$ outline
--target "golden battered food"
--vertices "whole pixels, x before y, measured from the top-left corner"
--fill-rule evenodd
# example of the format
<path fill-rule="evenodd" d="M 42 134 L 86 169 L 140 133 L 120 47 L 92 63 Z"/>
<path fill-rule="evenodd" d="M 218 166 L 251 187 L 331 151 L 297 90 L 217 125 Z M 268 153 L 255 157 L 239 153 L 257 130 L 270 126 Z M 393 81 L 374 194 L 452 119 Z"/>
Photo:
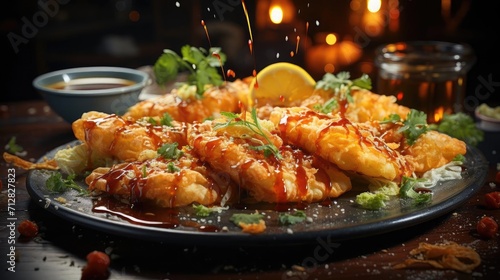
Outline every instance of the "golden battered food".
<path fill-rule="evenodd" d="M 402 152 L 407 160 L 413 164 L 414 172 L 421 174 L 432 169 L 440 167 L 450 162 L 458 155 L 465 155 L 466 151 L 466 146 L 465 142 L 442 133 L 431 130 L 420 136 L 413 145 L 405 145 Z"/>
<path fill-rule="evenodd" d="M 144 122 L 129 121 L 119 116 L 96 112 L 89 112 L 83 114 L 81 118 L 75 121 L 72 126 L 75 137 L 88 145 L 89 150 L 104 157 L 111 157 L 118 160 L 130 162 L 140 159 L 143 154 L 148 151 L 155 151 L 165 143 L 178 143 L 181 147 L 186 143 L 185 136 L 185 126 L 181 124 L 172 127 L 156 125 Z"/>
<path fill-rule="evenodd" d="M 389 146 L 380 138 L 375 135 L 369 130 L 338 115 L 329 116 L 317 113 L 307 108 L 293 107 L 295 108 L 276 108 L 271 114 L 270 120 L 279 127 L 280 135 L 289 144 L 294 145 L 337 165 L 340 169 L 355 172 L 372 177 L 398 181 L 404 176 L 410 176 L 413 171 L 411 166 L 401 154 Z"/>
<path fill-rule="evenodd" d="M 124 114 L 124 118 L 136 120 L 146 117 L 160 117 L 167 113 L 176 121 L 190 123 L 196 122 L 201 122 L 209 118 L 217 117 L 220 112 L 240 112 L 240 97 L 248 94 L 248 84 L 239 79 L 233 82 L 227 82 L 223 85 L 219 87 L 211 87 L 206 90 L 201 98 L 194 97 L 184 98 L 179 95 L 178 90 L 174 90 L 170 93 L 159 97 L 142 101 L 133 106 Z"/>
<path fill-rule="evenodd" d="M 200 159 L 208 163 L 216 171 L 227 173 L 240 187 L 248 192 L 252 198 L 259 201 L 283 203 L 288 202 L 309 202 L 320 201 L 330 197 L 336 197 L 351 189 L 350 179 L 333 165 L 319 160 L 305 152 L 287 145 L 281 145 L 279 139 L 274 135 L 275 140 L 271 142 L 277 142 L 281 158 L 277 159 L 274 155 L 267 156 L 257 147 L 262 147 L 262 141 L 255 137 L 250 130 L 243 134 L 244 127 L 240 126 L 218 129 L 216 125 L 222 121 L 217 119 L 216 121 L 193 125 L 188 134 L 188 142 Z"/>
<path fill-rule="evenodd" d="M 159 158 L 140 162 L 121 163 L 109 168 L 100 167 L 94 170 L 85 180 L 89 186 L 89 190 L 116 196 L 126 200 L 131 204 L 142 202 L 150 202 L 160 207 L 177 207 L 189 205 L 193 203 L 208 205 L 219 203 L 231 186 L 229 182 L 217 180 L 202 163 L 191 157 L 184 156 L 177 160 L 163 160 Z"/>
<path fill-rule="evenodd" d="M 25 170 L 40 169 L 56 170 L 59 168 L 58 167 L 54 159 L 48 159 L 44 161 L 39 163 L 35 163 L 28 161 L 25 160 L 17 156 L 4 152 L 3 155 L 4 160 L 8 163 L 12 163 L 16 166 Z"/>
<path fill-rule="evenodd" d="M 351 94 L 352 96 L 352 102 L 337 100 L 338 104 L 332 111 L 331 114 L 335 115 L 343 110 L 342 106 L 346 106 L 344 116 L 352 122 L 364 122 L 376 120 L 380 121 L 392 114 L 398 114 L 403 120 L 410 111 L 410 108 L 397 104 L 394 96 L 379 95 L 367 90 L 353 90 Z M 316 90 L 313 95 L 308 98 L 301 103 L 301 107 L 307 107 L 314 110 L 315 106 L 324 104 L 332 98 L 332 91 Z"/>
<path fill-rule="evenodd" d="M 413 144 L 409 145 L 402 133 L 397 130 L 401 128 L 401 125 L 389 124 L 381 124 L 377 121 L 362 123 L 358 124 L 365 129 L 370 130 L 373 134 L 382 139 L 388 146 L 402 154 L 405 158 L 412 166 L 414 172 L 418 175 L 420 175 L 432 169 L 440 167 L 452 161 L 457 155 L 465 155 L 466 151 L 466 143 L 460 140 L 443 133 L 434 130 L 430 130 L 419 136 Z"/>
<path fill-rule="evenodd" d="M 470 273 L 481 264 L 481 259 L 478 253 L 469 247 L 462 246 L 454 242 L 450 242 L 435 245 L 423 242 L 421 242 L 417 248 L 410 251 L 412 257 L 399 264 L 392 267 L 396 269 L 408 268 L 415 265 L 420 264 L 429 265 L 435 268 L 444 269 L 452 269 L 464 272 Z"/>

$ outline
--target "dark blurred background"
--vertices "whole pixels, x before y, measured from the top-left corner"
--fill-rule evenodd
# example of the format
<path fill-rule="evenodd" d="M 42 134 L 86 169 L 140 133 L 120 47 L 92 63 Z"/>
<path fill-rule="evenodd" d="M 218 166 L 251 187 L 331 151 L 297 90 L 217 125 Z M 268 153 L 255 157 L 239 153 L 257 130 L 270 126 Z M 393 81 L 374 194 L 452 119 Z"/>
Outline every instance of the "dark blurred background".
<path fill-rule="evenodd" d="M 238 0 L 184 0 L 180 1 L 160 0 L 37 0 L 4 1 L 0 23 L 2 35 L 2 87 L 0 94 L 0 103 L 41 98 L 32 88 L 31 82 L 39 74 L 64 68 L 87 66 L 119 66 L 135 68 L 153 64 L 165 48 L 177 51 L 185 44 L 202 47 L 220 46 L 229 57 L 225 67 L 235 70 L 237 78 L 249 77 L 255 67 L 258 71 L 272 62 L 287 61 L 303 66 L 317 80 L 326 72 L 350 71 L 354 77 L 366 72 L 375 80 L 376 68 L 373 64 L 375 48 L 386 43 L 408 40 L 436 40 L 471 44 L 477 56 L 477 61 L 469 72 L 467 79 L 467 93 L 471 102 L 499 105 L 500 87 L 500 78 L 498 45 L 500 29 L 497 10 L 492 6 L 494 1 L 450 0 L 350 0 L 319 1 L 271 0 L 244 1 L 248 11 L 252 33 L 250 34 L 242 3 Z M 283 17 L 278 25 L 272 22 L 269 12 L 275 6 L 280 6 Z M 254 57 L 250 54 L 248 43 L 251 35 L 254 42 Z M 379 10 L 368 12 L 369 3 L 381 4 Z M 205 22 L 209 36 L 207 39 L 201 20 Z"/>

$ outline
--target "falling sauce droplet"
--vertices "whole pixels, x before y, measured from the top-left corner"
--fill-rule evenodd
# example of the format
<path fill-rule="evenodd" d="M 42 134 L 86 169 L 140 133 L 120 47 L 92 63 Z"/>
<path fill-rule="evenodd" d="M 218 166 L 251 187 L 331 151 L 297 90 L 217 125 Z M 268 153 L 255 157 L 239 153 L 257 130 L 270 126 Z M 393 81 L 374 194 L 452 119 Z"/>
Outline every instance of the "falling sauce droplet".
<path fill-rule="evenodd" d="M 234 78 L 236 75 L 235 71 L 231 70 L 233 69 L 228 69 L 226 74 L 229 78 L 230 77 Z"/>
<path fill-rule="evenodd" d="M 252 74 L 255 79 L 254 88 L 258 88 L 259 87 L 257 77 L 257 71 L 254 69 L 252 73 Z"/>
<path fill-rule="evenodd" d="M 225 73 L 222 60 L 221 57 L 219 53 L 214 52 L 213 51 L 212 56 L 216 57 L 219 61 L 224 81 L 227 82 Z"/>
<path fill-rule="evenodd" d="M 290 57 L 294 57 L 295 54 L 294 51 L 290 51 Z"/>
<path fill-rule="evenodd" d="M 300 41 L 300 36 L 297 36 L 296 48 L 295 53 L 299 53 L 298 52 Z"/>
<path fill-rule="evenodd" d="M 208 29 L 204 21 L 205 20 L 201 20 L 201 24 L 203 27 L 208 41 L 211 48 L 211 41 L 209 36 Z"/>
<path fill-rule="evenodd" d="M 284 102 L 285 101 L 285 97 L 282 95 L 280 95 L 279 98 L 280 102 Z"/>

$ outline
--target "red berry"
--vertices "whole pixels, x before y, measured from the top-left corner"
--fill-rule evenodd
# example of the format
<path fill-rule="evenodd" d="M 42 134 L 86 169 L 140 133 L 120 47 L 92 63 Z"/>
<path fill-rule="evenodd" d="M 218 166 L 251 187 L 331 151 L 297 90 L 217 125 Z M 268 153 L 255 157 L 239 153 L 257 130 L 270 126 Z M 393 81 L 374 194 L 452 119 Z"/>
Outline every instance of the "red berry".
<path fill-rule="evenodd" d="M 500 191 L 495 191 L 493 192 L 492 192 L 485 194 L 484 198 L 485 198 L 486 207 L 490 208 L 491 209 L 499 209 L 500 207 Z"/>
<path fill-rule="evenodd" d="M 110 264 L 110 258 L 106 253 L 98 251 L 93 251 L 86 255 L 87 265 L 83 267 L 82 272 L 81 280 L 98 280 L 107 279 L 109 275 L 108 269 Z"/>
<path fill-rule="evenodd" d="M 479 235 L 484 238 L 492 238 L 495 236 L 498 231 L 498 225 L 494 219 L 490 217 L 486 216 L 482 217 L 478 223 L 476 228 Z"/>
<path fill-rule="evenodd" d="M 18 229 L 19 232 L 22 236 L 26 237 L 31 238 L 35 237 L 38 233 L 38 228 L 37 224 L 29 220 L 24 220 L 19 224 Z"/>

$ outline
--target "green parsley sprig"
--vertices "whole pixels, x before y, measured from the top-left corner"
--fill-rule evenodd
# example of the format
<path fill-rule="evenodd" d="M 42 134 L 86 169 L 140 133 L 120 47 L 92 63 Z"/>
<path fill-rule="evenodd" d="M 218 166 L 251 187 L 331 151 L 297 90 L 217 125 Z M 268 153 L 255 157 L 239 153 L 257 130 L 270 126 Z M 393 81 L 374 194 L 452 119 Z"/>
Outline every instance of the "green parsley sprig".
<path fill-rule="evenodd" d="M 216 213 L 220 213 L 223 211 L 228 209 L 230 207 L 213 206 L 209 207 L 199 204 L 197 205 L 193 205 L 193 207 L 195 211 L 195 215 L 198 216 L 203 217 L 207 217 L 211 215 L 213 213 L 218 212 Z"/>
<path fill-rule="evenodd" d="M 176 159 L 180 158 L 183 154 L 183 151 L 177 148 L 179 143 L 175 142 L 173 143 L 169 143 L 163 144 L 159 149 L 158 147 L 157 153 L 161 156 L 166 159 Z"/>
<path fill-rule="evenodd" d="M 16 143 L 17 138 L 14 136 L 10 138 L 9 142 L 5 145 L 5 149 L 10 153 L 18 155 L 22 153 L 24 149 L 23 148 L 23 147 Z"/>
<path fill-rule="evenodd" d="M 250 129 L 253 133 L 262 137 L 265 139 L 266 143 L 262 143 L 262 145 L 250 146 L 250 148 L 255 150 L 262 151 L 266 157 L 270 156 L 271 154 L 275 156 L 276 159 L 282 159 L 279 149 L 276 147 L 263 130 L 259 122 L 255 108 L 252 108 L 251 114 L 252 122 L 242 119 L 239 114 L 228 112 L 221 112 L 221 115 L 225 116 L 229 120 L 224 123 L 217 123 L 214 127 L 214 129 L 218 129 L 230 126 L 236 126 L 234 125 L 244 126 Z"/>
<path fill-rule="evenodd" d="M 319 104 L 314 107 L 315 110 L 324 113 L 328 113 L 338 106 L 338 100 L 342 99 L 346 99 L 348 102 L 352 102 L 351 88 L 358 88 L 371 90 L 372 86 L 370 77 L 366 74 L 362 74 L 362 76 L 354 80 L 350 80 L 350 73 L 343 71 L 335 75 L 331 73 L 326 73 L 321 80 L 316 83 L 316 89 L 321 89 L 327 91 L 333 91 L 334 95 L 333 97 L 323 104 Z"/>
<path fill-rule="evenodd" d="M 245 213 L 235 213 L 230 217 L 230 221 L 239 226 L 241 224 L 239 223 L 248 224 L 259 224 L 262 219 L 263 221 L 264 215 L 258 213 L 253 213 L 249 214 Z"/>
<path fill-rule="evenodd" d="M 404 121 L 402 121 L 403 126 L 398 129 L 398 132 L 403 133 L 406 139 L 407 144 L 413 145 L 418 138 L 423 134 L 429 131 L 429 127 L 426 122 L 427 116 L 424 112 L 413 109 L 411 109 Z M 396 124 L 401 122 L 401 117 L 397 114 L 388 115 L 390 116 L 379 123 L 392 123 Z"/>
<path fill-rule="evenodd" d="M 89 191 L 85 189 L 76 183 L 74 180 L 76 176 L 77 175 L 73 174 L 68 175 L 66 179 L 63 178 L 61 173 L 57 172 L 53 172 L 50 176 L 46 181 L 46 188 L 50 191 L 56 193 L 63 193 L 70 189 L 74 189 L 75 190 L 81 195 L 87 195 Z"/>
<path fill-rule="evenodd" d="M 174 51 L 169 49 L 165 49 L 162 55 L 158 58 L 153 67 L 154 72 L 157 84 L 162 85 L 175 79 L 180 72 L 185 71 L 189 72 L 187 84 L 196 86 L 197 90 L 197 97 L 202 97 L 206 85 L 220 86 L 224 81 L 219 72 L 226 59 L 226 55 L 222 53 L 220 48 L 213 47 L 208 50 L 185 45 L 181 49 L 181 56 Z"/>
<path fill-rule="evenodd" d="M 307 217 L 304 211 L 300 210 L 296 210 L 295 212 L 291 213 L 280 213 L 278 219 L 279 219 L 279 223 L 283 225 L 291 225 L 299 223 L 304 221 Z"/>
<path fill-rule="evenodd" d="M 429 127 L 430 129 L 435 130 L 461 140 L 472 146 L 476 146 L 484 140 L 484 132 L 477 127 L 472 117 L 464 113 L 459 112 L 454 114 L 444 114 L 440 122 L 436 124 L 430 124 Z"/>
<path fill-rule="evenodd" d="M 149 117 L 149 118 L 147 121 L 153 125 L 159 125 L 171 127 L 173 126 L 173 120 L 172 116 L 168 113 L 164 113 L 160 120 L 159 119 L 159 124 L 153 117 Z"/>

